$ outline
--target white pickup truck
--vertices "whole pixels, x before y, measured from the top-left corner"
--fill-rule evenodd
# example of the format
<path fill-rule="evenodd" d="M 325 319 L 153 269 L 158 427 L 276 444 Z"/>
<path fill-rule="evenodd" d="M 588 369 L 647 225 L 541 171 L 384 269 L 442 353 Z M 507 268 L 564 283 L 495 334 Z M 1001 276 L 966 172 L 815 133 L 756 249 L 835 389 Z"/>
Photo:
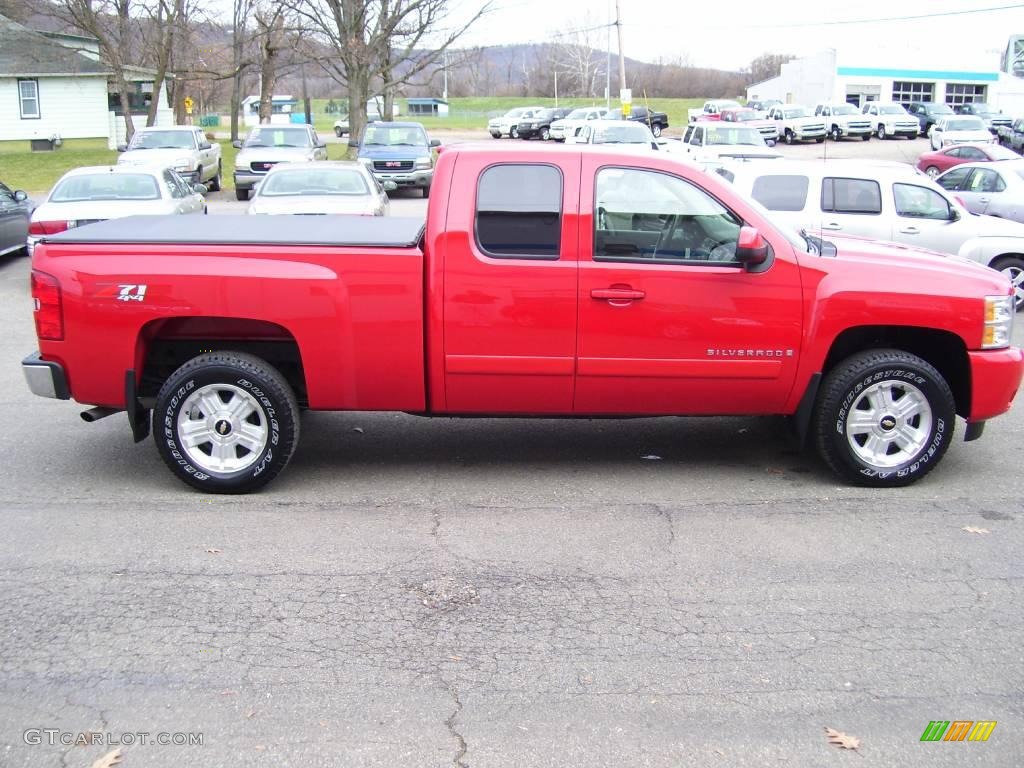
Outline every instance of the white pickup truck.
<path fill-rule="evenodd" d="M 893 136 L 903 136 L 909 139 L 916 139 L 920 130 L 920 124 L 918 119 L 906 111 L 902 104 L 878 101 L 865 103 L 862 108 L 862 113 L 871 121 L 873 130 L 879 139 L 883 139 Z"/>
<path fill-rule="evenodd" d="M 794 104 L 778 104 L 772 106 L 768 111 L 766 119 L 777 121 L 780 136 L 788 145 L 795 142 L 813 140 L 819 143 L 823 143 L 827 135 L 824 118 L 812 116 L 807 108 Z"/>
<path fill-rule="evenodd" d="M 702 121 L 687 125 L 682 141 L 668 140 L 663 146 L 664 150 L 674 153 L 687 155 L 689 159 L 699 163 L 710 163 L 728 158 L 746 160 L 779 158 L 782 154 L 768 146 L 758 129 L 745 125 L 724 121 Z"/>
<path fill-rule="evenodd" d="M 864 141 L 868 141 L 871 137 L 873 130 L 871 121 L 852 105 L 847 103 L 832 103 L 822 102 L 815 105 L 814 116 L 824 118 L 828 134 L 835 142 L 845 137 L 860 138 Z"/>
<path fill-rule="evenodd" d="M 128 145 L 118 145 L 118 151 L 122 153 L 117 161 L 118 165 L 157 165 L 172 168 L 188 182 L 205 184 L 211 192 L 221 190 L 222 168 L 221 146 L 217 143 L 208 141 L 201 127 L 183 125 L 168 127 L 146 127 L 137 129 Z"/>
<path fill-rule="evenodd" d="M 688 110 L 688 120 L 692 123 L 698 120 L 715 120 L 720 119 L 722 110 L 733 109 L 740 109 L 741 105 L 737 102 L 733 100 L 710 100 L 705 102 L 702 108 L 693 108 Z"/>

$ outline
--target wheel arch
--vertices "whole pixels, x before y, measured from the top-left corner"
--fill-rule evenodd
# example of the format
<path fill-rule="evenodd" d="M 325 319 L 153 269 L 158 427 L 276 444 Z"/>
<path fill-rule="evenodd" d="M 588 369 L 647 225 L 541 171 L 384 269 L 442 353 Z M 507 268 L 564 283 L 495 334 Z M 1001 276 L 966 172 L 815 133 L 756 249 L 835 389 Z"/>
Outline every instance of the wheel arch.
<path fill-rule="evenodd" d="M 253 319 L 211 316 L 186 316 L 153 320 L 141 328 L 137 338 L 135 356 L 139 397 L 144 400 L 155 397 L 163 382 L 182 364 L 204 353 L 216 351 L 230 351 L 248 353 L 264 360 L 278 370 L 292 389 L 301 405 L 308 403 L 305 373 L 300 348 L 296 338 L 287 328 L 271 322 Z"/>
<path fill-rule="evenodd" d="M 826 374 L 842 361 L 854 354 L 871 349 L 887 348 L 900 350 L 917 355 L 936 368 L 947 382 L 954 396 L 957 414 L 964 416 L 971 411 L 971 383 L 970 366 L 966 345 L 962 338 L 951 332 L 936 329 L 910 326 L 876 326 L 861 326 L 845 329 L 833 340 L 823 364 L 821 373 Z"/>

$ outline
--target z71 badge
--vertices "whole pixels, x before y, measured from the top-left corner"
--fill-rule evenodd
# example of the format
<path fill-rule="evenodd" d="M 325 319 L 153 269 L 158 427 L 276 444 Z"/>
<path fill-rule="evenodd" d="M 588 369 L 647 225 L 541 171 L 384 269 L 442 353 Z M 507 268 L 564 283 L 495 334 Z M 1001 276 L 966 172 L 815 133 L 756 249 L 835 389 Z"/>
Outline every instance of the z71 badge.
<path fill-rule="evenodd" d="M 116 298 L 120 301 L 137 301 L 142 302 L 145 298 L 147 288 L 147 284 L 123 284 L 118 286 L 120 290 Z"/>

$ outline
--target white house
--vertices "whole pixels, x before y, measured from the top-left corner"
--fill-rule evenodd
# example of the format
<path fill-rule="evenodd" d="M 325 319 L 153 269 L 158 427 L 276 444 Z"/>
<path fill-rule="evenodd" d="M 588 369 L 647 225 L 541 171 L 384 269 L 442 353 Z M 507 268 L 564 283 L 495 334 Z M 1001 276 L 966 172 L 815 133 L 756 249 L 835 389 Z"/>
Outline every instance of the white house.
<path fill-rule="evenodd" d="M 1024 113 L 1024 79 L 1000 70 L 997 57 L 963 44 L 952 53 L 950 47 L 937 45 L 929 48 L 904 47 L 897 50 L 882 50 L 870 44 L 847 49 L 828 49 L 815 55 L 793 60 L 783 65 L 779 76 L 750 86 L 747 90 L 748 99 L 777 99 L 784 102 L 811 105 L 819 101 L 847 102 L 860 106 L 867 101 L 894 101 L 907 104 L 913 101 L 930 101 L 955 105 L 970 102 L 987 102 L 1009 114 Z"/>
<path fill-rule="evenodd" d="M 110 149 L 124 139 L 124 123 L 118 95 L 112 85 L 111 72 L 99 60 L 97 41 L 87 38 L 33 31 L 0 15 L 0 141 L 13 140 L 88 138 L 106 138 Z M 132 89 L 131 111 L 136 125 L 144 123 L 153 88 L 152 73 L 140 68 L 132 68 L 129 78 Z M 161 107 L 157 114 L 157 124 L 173 124 L 173 114 L 167 103 L 166 91 L 162 88 L 159 95 Z"/>

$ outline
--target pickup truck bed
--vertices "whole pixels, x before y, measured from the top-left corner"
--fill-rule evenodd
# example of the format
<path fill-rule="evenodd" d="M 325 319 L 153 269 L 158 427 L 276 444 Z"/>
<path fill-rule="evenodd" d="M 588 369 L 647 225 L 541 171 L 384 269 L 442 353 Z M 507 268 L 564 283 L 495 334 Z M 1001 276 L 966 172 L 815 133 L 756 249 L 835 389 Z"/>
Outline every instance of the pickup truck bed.
<path fill-rule="evenodd" d="M 413 218 L 345 217 L 343 226 L 339 226 L 339 218 L 332 216 L 267 216 L 226 215 L 209 217 L 196 217 L 185 226 L 173 216 L 138 216 L 100 222 L 81 228 L 46 237 L 46 242 L 61 243 L 142 244 L 181 245 L 185 244 L 274 246 L 279 245 L 394 248 L 415 246 L 421 241 L 425 226 L 423 219 Z"/>

